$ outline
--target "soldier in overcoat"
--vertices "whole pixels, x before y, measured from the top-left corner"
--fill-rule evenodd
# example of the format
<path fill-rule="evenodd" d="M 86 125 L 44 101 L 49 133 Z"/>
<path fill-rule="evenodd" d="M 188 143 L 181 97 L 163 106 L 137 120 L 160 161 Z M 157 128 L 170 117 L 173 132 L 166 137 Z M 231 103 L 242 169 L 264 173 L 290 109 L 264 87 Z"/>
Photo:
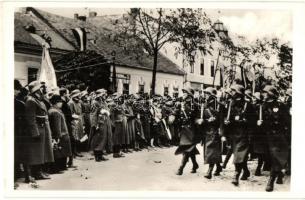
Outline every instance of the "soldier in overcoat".
<path fill-rule="evenodd" d="M 27 150 L 25 155 L 27 160 L 28 164 L 32 166 L 32 174 L 36 180 L 43 179 L 50 179 L 42 171 L 42 165 L 48 163 L 54 162 L 54 157 L 53 153 L 52 144 L 51 132 L 48 118 L 47 109 L 43 101 L 43 95 L 41 91 L 41 85 L 38 81 L 34 81 L 29 84 L 29 90 L 31 94 L 28 97 L 25 104 L 26 121 L 27 127 L 27 131 L 29 138 L 24 145 Z"/>
<path fill-rule="evenodd" d="M 207 87 L 204 91 L 206 95 L 206 102 L 203 111 L 202 115 L 203 119 L 203 130 L 204 138 L 203 136 L 204 152 L 204 163 L 209 165 L 208 171 L 204 177 L 208 179 L 211 179 L 214 166 L 216 165 L 216 170 L 214 174 L 215 176 L 219 176 L 222 169 L 220 164 L 222 161 L 221 142 L 221 138 L 219 133 L 220 117 L 219 113 L 217 109 L 217 102 L 216 97 L 217 93 L 216 89 L 211 87 Z"/>
<path fill-rule="evenodd" d="M 94 106 L 94 108 L 92 108 L 92 114 L 96 114 L 96 116 L 92 115 L 91 115 L 94 122 L 94 128 L 91 128 L 90 143 L 90 148 L 94 153 L 96 162 L 104 161 L 109 160 L 103 156 L 103 151 L 104 151 L 110 136 L 112 142 L 112 126 L 110 122 L 109 124 L 110 116 L 110 112 L 108 106 L 106 102 L 104 102 L 106 98 L 106 91 L 104 92 L 98 93 L 96 97 L 98 100 Z M 111 147 L 112 149 L 112 145 L 111 143 Z"/>
<path fill-rule="evenodd" d="M 55 94 L 51 97 L 50 102 L 52 105 L 48 112 L 50 124 L 51 132 L 52 130 L 52 136 L 53 142 L 57 148 L 53 148 L 55 163 L 54 169 L 53 169 L 55 173 L 62 170 L 66 170 L 67 168 L 66 163 L 67 165 L 67 158 L 71 156 L 72 156 L 71 144 L 68 130 L 66 122 L 65 117 L 61 109 L 63 104 L 63 101 L 60 96 Z"/>
<path fill-rule="evenodd" d="M 179 134 L 180 136 L 180 140 L 179 145 L 175 152 L 175 156 L 176 155 L 182 154 L 182 159 L 180 167 L 178 168 L 177 175 L 181 175 L 183 174 L 183 170 L 187 163 L 190 157 L 193 165 L 191 173 L 196 173 L 196 171 L 199 167 L 199 166 L 196 160 L 196 154 L 200 154 L 197 148 L 196 147 L 197 142 L 196 140 L 194 127 L 195 123 L 196 110 L 193 109 L 192 100 L 193 102 L 193 94 L 191 89 L 183 89 L 183 101 L 178 109 L 177 108 L 176 114 L 176 118 L 177 122 L 180 126 L 180 130 Z"/>
<path fill-rule="evenodd" d="M 239 183 L 239 179 L 242 171 L 246 172 L 244 176 L 249 176 L 249 173 L 247 172 L 246 163 L 248 159 L 249 145 L 249 139 L 247 133 L 245 129 L 245 122 L 246 124 L 245 114 L 244 87 L 238 84 L 234 84 L 236 85 L 231 86 L 232 94 L 232 99 L 230 107 L 228 109 L 229 114 L 227 120 L 226 118 L 225 124 L 230 126 L 229 136 L 232 143 L 232 149 L 234 157 L 233 162 L 235 166 L 235 173 L 232 182 L 236 187 Z"/>
<path fill-rule="evenodd" d="M 266 187 L 267 192 L 273 191 L 275 179 L 279 179 L 278 183 L 282 184 L 282 175 L 281 170 L 286 168 L 289 152 L 289 144 L 285 135 L 285 128 L 289 122 L 289 112 L 287 108 L 282 102 L 277 101 L 278 97 L 278 91 L 274 86 L 270 85 L 266 85 L 263 90 L 264 101 L 263 108 L 263 115 L 262 119 L 257 122 L 260 127 L 261 125 L 266 137 L 268 146 L 268 150 L 270 155 L 271 161 L 271 168 L 270 177 Z"/>
<path fill-rule="evenodd" d="M 115 158 L 126 157 L 120 152 L 123 144 L 125 144 L 126 137 L 127 133 L 127 126 L 124 122 L 125 114 L 124 105 L 123 107 L 124 101 L 123 96 L 117 94 L 114 98 L 115 104 L 112 108 L 111 110 L 113 123 L 114 123 L 113 142 L 113 157 Z"/>
<path fill-rule="evenodd" d="M 84 135 L 83 124 L 82 108 L 80 100 L 80 96 L 81 94 L 80 90 L 76 89 L 77 90 L 73 90 L 70 95 L 71 98 L 69 102 L 68 103 L 72 116 L 71 127 L 72 136 L 74 136 L 71 138 L 72 144 L 72 151 L 75 157 L 76 156 L 81 157 L 83 156 L 79 153 L 80 149 L 80 141 Z"/>

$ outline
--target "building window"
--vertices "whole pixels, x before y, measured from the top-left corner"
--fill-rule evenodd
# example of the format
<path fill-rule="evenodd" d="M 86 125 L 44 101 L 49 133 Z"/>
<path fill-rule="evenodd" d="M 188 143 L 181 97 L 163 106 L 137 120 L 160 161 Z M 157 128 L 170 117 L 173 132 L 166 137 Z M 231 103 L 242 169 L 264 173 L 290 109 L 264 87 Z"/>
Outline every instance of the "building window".
<path fill-rule="evenodd" d="M 179 92 L 179 91 L 178 87 L 174 87 L 173 90 L 173 96 L 174 98 L 178 98 Z"/>
<path fill-rule="evenodd" d="M 144 94 L 144 84 L 139 84 L 139 88 L 138 93 L 140 94 Z"/>
<path fill-rule="evenodd" d="M 215 61 L 211 60 L 211 77 L 214 77 L 215 73 L 215 67 L 214 62 Z"/>
<path fill-rule="evenodd" d="M 169 88 L 170 87 L 166 86 L 164 88 L 164 96 L 168 96 L 169 94 Z"/>
<path fill-rule="evenodd" d="M 28 70 L 28 83 L 32 83 L 30 82 L 37 80 L 38 76 L 38 69 L 36 68 L 29 67 Z"/>
<path fill-rule="evenodd" d="M 204 75 L 204 61 L 203 59 L 200 65 L 200 75 Z"/>
<path fill-rule="evenodd" d="M 190 73 L 194 73 L 194 62 L 191 62 L 190 65 Z"/>
<path fill-rule="evenodd" d="M 125 95 L 129 95 L 129 84 L 127 83 L 123 83 L 123 94 Z"/>

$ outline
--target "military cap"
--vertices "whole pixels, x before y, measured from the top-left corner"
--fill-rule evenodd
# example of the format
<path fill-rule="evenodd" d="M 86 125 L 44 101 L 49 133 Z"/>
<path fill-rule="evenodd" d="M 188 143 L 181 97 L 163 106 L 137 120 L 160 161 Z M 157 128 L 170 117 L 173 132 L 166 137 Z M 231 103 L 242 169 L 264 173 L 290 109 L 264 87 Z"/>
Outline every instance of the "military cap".
<path fill-rule="evenodd" d="M 33 94 L 34 93 L 42 87 L 42 84 L 41 83 L 37 81 L 34 81 L 32 82 L 28 85 L 30 93 Z"/>
<path fill-rule="evenodd" d="M 71 98 L 74 98 L 80 96 L 81 93 L 79 89 L 76 89 L 72 91 L 70 95 Z"/>

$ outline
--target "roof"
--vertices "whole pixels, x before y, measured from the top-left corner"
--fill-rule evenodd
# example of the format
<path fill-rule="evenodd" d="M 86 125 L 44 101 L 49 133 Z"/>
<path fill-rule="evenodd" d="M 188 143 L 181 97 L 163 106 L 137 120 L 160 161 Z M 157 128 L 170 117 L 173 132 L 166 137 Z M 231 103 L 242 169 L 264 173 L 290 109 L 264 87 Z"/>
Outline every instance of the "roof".
<path fill-rule="evenodd" d="M 39 18 L 30 13 L 15 13 L 15 42 L 23 43 L 27 44 L 36 45 L 40 47 L 42 47 L 41 46 L 40 42 L 33 37 L 31 35 L 24 27 L 29 25 L 33 25 L 34 26 L 36 30 L 36 34 L 41 36 L 45 33 L 52 39 L 51 43 L 51 47 L 56 49 L 69 50 L 75 50 L 75 47 L 58 33 L 47 25 L 46 23 Z"/>
<path fill-rule="evenodd" d="M 95 45 L 87 40 L 87 50 L 94 50 L 103 55 L 109 58 L 114 50 L 116 53 L 116 59 L 115 61 L 117 65 L 126 66 L 136 68 L 151 70 L 153 69 L 153 57 L 147 54 L 143 51 L 141 55 L 132 53 L 133 52 L 118 46 L 113 40 L 114 31 L 107 17 L 97 17 L 95 21 L 93 21 L 88 17 L 86 22 L 53 14 L 40 10 L 33 8 L 29 8 L 33 13 L 41 19 L 52 27 L 50 32 L 54 34 L 50 35 L 51 39 L 57 41 L 56 37 L 53 39 L 54 36 L 61 36 L 62 40 L 70 45 L 77 46 L 77 43 L 71 29 L 79 27 L 85 27 L 88 33 L 88 38 L 94 38 L 96 41 Z M 163 55 L 159 54 L 158 59 L 158 67 L 156 71 L 173 74 L 182 75 L 185 73 L 177 65 Z M 102 23 L 105 26 L 101 26 Z"/>

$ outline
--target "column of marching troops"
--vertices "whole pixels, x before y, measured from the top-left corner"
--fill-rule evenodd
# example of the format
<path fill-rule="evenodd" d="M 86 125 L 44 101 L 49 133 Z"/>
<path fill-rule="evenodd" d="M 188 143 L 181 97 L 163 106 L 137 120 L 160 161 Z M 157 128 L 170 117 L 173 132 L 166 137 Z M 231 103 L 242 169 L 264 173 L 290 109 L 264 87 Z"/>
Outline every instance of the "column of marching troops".
<path fill-rule="evenodd" d="M 213 176 L 220 176 L 232 154 L 235 171 L 231 184 L 238 186 L 240 180 L 247 180 L 250 175 L 247 162 L 253 158 L 257 158 L 257 165 L 254 176 L 262 176 L 261 170 L 270 171 L 270 177 L 267 184 L 266 191 L 273 191 L 274 183 L 283 184 L 283 174 L 290 175 L 291 107 L 291 88 L 285 93 L 284 100 L 275 87 L 271 85 L 266 85 L 261 92 L 254 92 L 245 88 L 237 81 L 228 89 L 208 87 L 201 93 L 190 89 L 183 89 L 183 96 L 178 98 L 156 95 L 151 97 L 147 94 L 120 95 L 116 93 L 108 95 L 106 89 L 99 89 L 90 93 L 76 89 L 70 92 L 65 88 L 60 88 L 59 94 L 47 93 L 45 84 L 35 81 L 24 87 L 15 79 L 15 179 L 24 176 L 27 183 L 50 178 L 49 174 L 61 173 L 68 168 L 77 168 L 73 163 L 73 159 L 78 156 L 82 158 L 81 151 L 92 151 L 96 162 L 107 161 L 106 155 L 111 155 L 115 158 L 120 158 L 133 151 L 140 151 L 144 149 L 153 150 L 158 147 L 178 146 L 175 155 L 182 155 L 181 163 L 176 174 L 182 176 L 184 167 L 190 159 L 193 165 L 190 173 L 195 173 L 199 166 L 196 160 L 196 155 L 200 153 L 196 147 L 200 142 L 203 147 L 204 164 L 208 164 L 208 169 L 204 177 L 210 180 Z M 222 165 L 222 154 L 227 155 Z"/>

